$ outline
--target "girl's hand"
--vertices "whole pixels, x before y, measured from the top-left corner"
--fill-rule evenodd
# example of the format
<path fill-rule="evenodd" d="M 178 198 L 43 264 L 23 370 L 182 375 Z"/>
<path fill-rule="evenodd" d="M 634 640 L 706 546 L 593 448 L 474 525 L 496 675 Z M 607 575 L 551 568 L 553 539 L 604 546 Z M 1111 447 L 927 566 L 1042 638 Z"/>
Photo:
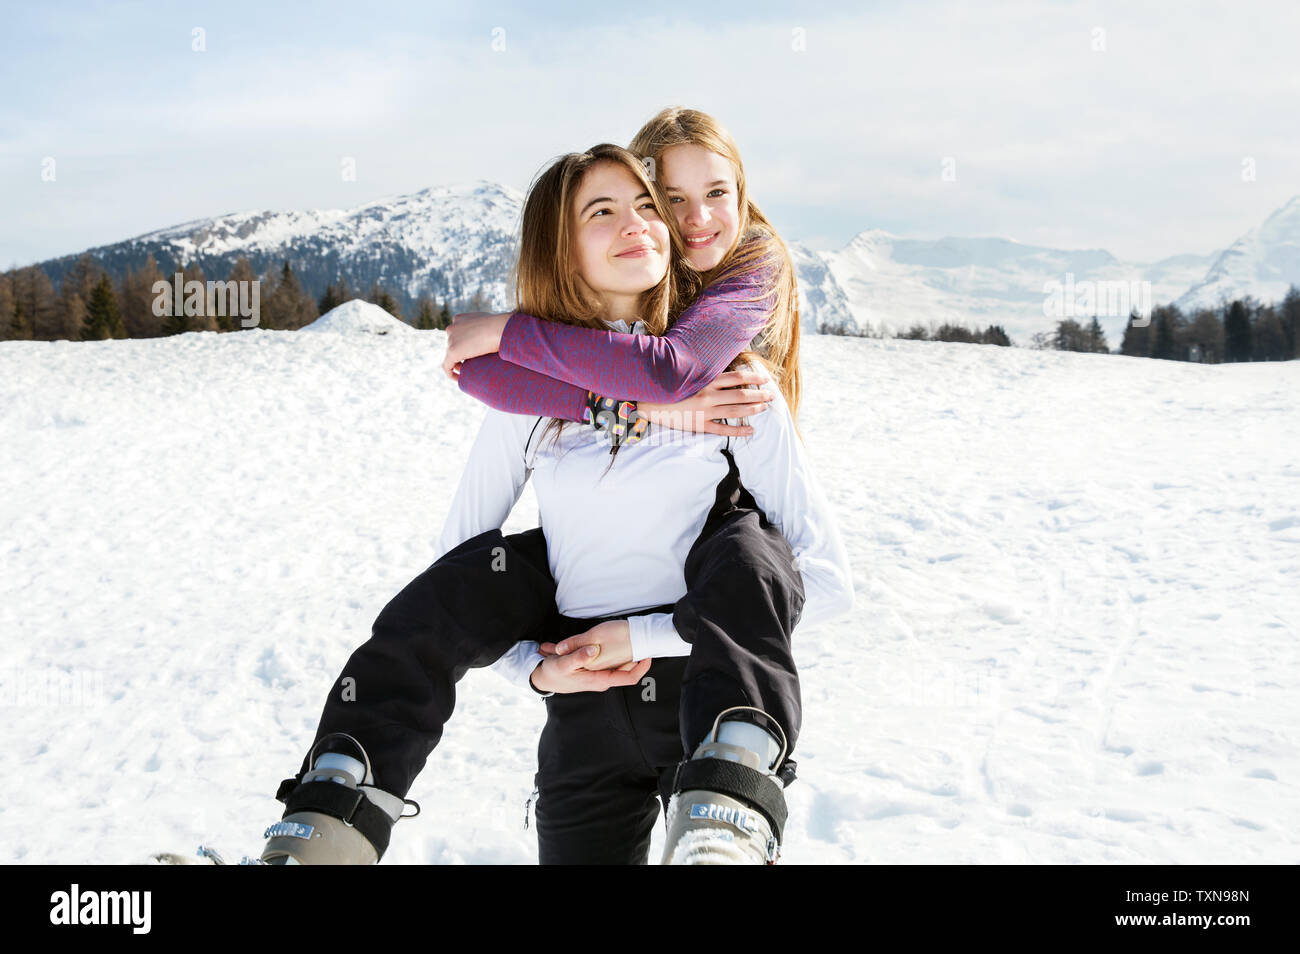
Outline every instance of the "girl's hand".
<path fill-rule="evenodd" d="M 775 395 L 763 388 L 769 379 L 759 373 L 751 371 L 735 371 L 723 373 L 694 395 L 682 401 L 667 405 L 637 402 L 638 411 L 653 424 L 681 431 L 732 436 L 745 436 L 753 433 L 752 427 L 745 425 L 730 425 L 719 422 L 723 419 L 745 418 L 766 411 Z"/>
<path fill-rule="evenodd" d="M 448 344 L 442 367 L 448 377 L 454 381 L 458 373 L 456 366 L 465 360 L 498 351 L 502 334 L 511 314 L 466 313 L 454 316 L 452 324 L 447 329 Z"/>
<path fill-rule="evenodd" d="M 542 692 L 569 693 L 588 691 L 602 692 L 612 687 L 636 685 L 649 670 L 652 660 L 646 659 L 631 665 L 630 669 L 621 669 L 594 671 L 584 668 L 594 657 L 588 655 L 588 650 L 594 648 L 599 652 L 599 647 L 585 647 L 565 655 L 549 655 L 534 670 L 530 678 L 534 686 Z"/>
<path fill-rule="evenodd" d="M 555 654 L 562 657 L 594 646 L 598 649 L 596 655 L 587 657 L 583 665 L 587 670 L 601 670 L 618 669 L 629 672 L 635 664 L 632 660 L 629 624 L 627 620 L 613 620 L 598 624 L 587 631 L 565 638 L 558 643 L 542 643 L 538 650 L 544 655 Z"/>

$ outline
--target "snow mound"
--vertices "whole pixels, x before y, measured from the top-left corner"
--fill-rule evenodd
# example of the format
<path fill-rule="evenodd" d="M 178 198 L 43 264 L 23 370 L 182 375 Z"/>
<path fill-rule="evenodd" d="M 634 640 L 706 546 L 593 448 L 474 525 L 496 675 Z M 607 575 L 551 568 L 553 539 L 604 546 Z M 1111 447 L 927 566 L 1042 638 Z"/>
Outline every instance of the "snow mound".
<path fill-rule="evenodd" d="M 339 305 L 300 330 L 349 334 L 367 333 L 374 334 L 403 333 L 416 331 L 411 326 L 396 318 L 384 309 L 374 304 L 358 299 L 354 299 Z"/>

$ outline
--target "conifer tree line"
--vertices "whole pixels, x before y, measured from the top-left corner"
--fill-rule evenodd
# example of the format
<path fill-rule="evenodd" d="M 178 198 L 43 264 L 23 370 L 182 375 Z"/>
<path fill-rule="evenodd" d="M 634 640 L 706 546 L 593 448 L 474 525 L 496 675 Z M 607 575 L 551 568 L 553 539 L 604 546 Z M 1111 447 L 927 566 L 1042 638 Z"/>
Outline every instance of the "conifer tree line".
<path fill-rule="evenodd" d="M 0 340 L 88 340 L 165 336 L 191 331 L 241 331 L 241 316 L 207 312 L 193 316 L 170 306 L 172 279 L 178 271 L 186 281 L 208 282 L 201 265 L 176 265 L 164 273 L 151 254 L 140 269 L 129 268 L 118 282 L 91 256 L 83 254 L 65 275 L 57 291 L 41 266 L 18 267 L 0 275 Z M 1186 316 L 1173 304 L 1153 307 L 1149 322 L 1139 326 L 1136 314 L 1131 315 L 1116 353 L 1131 356 L 1210 363 L 1300 359 L 1300 289 L 1293 285 L 1280 303 L 1263 303 L 1249 296 Z M 482 288 L 465 302 L 436 301 L 426 293 L 415 299 L 406 315 L 393 294 L 376 281 L 367 290 L 353 289 L 345 277 L 327 285 L 325 292 L 315 300 L 303 289 L 287 259 L 278 270 L 267 270 L 261 277 L 258 327 L 275 330 L 298 330 L 341 303 L 360 298 L 385 309 L 396 318 L 422 330 L 445 329 L 456 312 L 489 310 L 489 301 Z M 1084 325 L 1070 318 L 1058 321 L 1053 332 L 1034 334 L 1030 348 L 1112 354 L 1097 318 Z M 980 329 L 947 323 L 916 324 L 892 338 L 1015 346 L 1000 324 Z M 259 278 L 246 258 L 238 259 L 225 281 L 250 282 Z M 167 282 L 165 315 L 154 315 L 154 282 Z M 855 332 L 825 328 L 824 333 L 881 336 L 870 332 Z"/>
<path fill-rule="evenodd" d="M 1249 296 L 1223 304 L 1217 308 L 1203 308 L 1186 317 L 1173 303 L 1153 308 L 1148 322 L 1142 323 L 1136 313 L 1130 315 L 1119 346 L 1113 352 L 1107 342 L 1105 333 L 1096 317 L 1084 324 L 1072 319 L 1059 320 L 1052 331 L 1035 334 L 1029 346 L 1035 349 L 1103 353 L 1205 363 L 1294 360 L 1300 357 L 1300 288 L 1292 284 L 1281 303 L 1263 303 Z M 962 342 L 1014 346 L 1000 325 L 989 325 L 982 331 L 950 323 L 926 326 L 918 323 L 888 337 L 916 340 Z M 824 328 L 822 333 L 869 337 L 887 337 L 879 332 L 858 332 Z"/>
<path fill-rule="evenodd" d="M 66 274 L 57 290 L 41 266 L 27 266 L 0 274 L 0 340 L 91 340 L 158 337 L 193 331 L 242 331 L 241 316 L 204 300 L 201 315 L 184 314 L 185 308 L 172 308 L 174 274 L 181 273 L 182 283 L 215 281 L 252 282 L 259 277 L 246 258 L 239 258 L 227 277 L 207 276 L 200 265 L 173 265 L 167 272 L 160 268 L 152 254 L 139 269 L 128 268 L 117 282 L 91 255 L 83 254 Z M 396 318 L 423 330 L 447 328 L 454 313 L 490 310 L 487 294 L 481 289 L 465 302 L 436 301 L 426 293 L 415 300 L 410 314 L 404 314 L 393 294 L 376 281 L 366 291 L 352 289 L 345 276 L 329 286 L 319 299 L 314 299 L 302 286 L 287 259 L 278 270 L 268 269 L 260 278 L 258 327 L 273 330 L 297 330 L 343 302 L 360 298 L 384 308 Z M 155 314 L 155 282 L 167 283 L 160 316 Z"/>
<path fill-rule="evenodd" d="M 1200 309 L 1188 317 L 1173 305 L 1155 307 L 1146 326 L 1137 328 L 1131 315 L 1118 353 L 1133 356 L 1210 363 L 1293 360 L 1300 357 L 1300 288 L 1292 284 L 1280 303 L 1263 303 L 1249 296 L 1225 304 L 1217 309 Z"/>
<path fill-rule="evenodd" d="M 907 330 L 893 335 L 893 337 L 910 340 L 924 340 L 997 345 L 1007 347 L 1012 346 L 1013 343 L 1001 325 L 989 325 L 982 331 L 956 324 L 946 322 L 936 326 L 933 322 L 926 326 L 916 322 Z"/>

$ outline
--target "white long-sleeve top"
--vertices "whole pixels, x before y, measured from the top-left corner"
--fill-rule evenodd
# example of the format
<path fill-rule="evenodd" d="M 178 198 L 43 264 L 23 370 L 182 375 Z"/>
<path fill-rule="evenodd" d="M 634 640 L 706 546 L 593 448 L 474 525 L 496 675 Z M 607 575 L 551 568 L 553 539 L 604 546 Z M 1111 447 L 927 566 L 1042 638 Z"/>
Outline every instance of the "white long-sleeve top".
<path fill-rule="evenodd" d="M 550 419 L 488 409 L 473 445 L 439 542 L 439 556 L 479 534 L 502 526 L 530 477 L 534 482 L 560 614 L 578 618 L 607 617 L 676 602 L 687 593 L 683 567 L 688 553 L 702 530 L 729 465 L 721 450 L 728 446 L 743 483 L 771 523 L 787 537 L 804 583 L 805 603 L 797 629 L 809 628 L 853 609 L 854 597 L 847 553 L 823 491 L 810 466 L 780 389 L 769 378 L 767 389 L 776 395 L 768 410 L 748 419 L 754 434 L 737 438 L 677 431 L 652 425 L 642 441 L 621 446 L 610 468 L 609 440 L 591 427 L 568 422 L 557 441 L 547 429 Z M 628 618 L 633 659 L 688 655 L 692 646 L 677 635 L 670 612 Z M 542 658 L 536 642 L 520 642 L 491 668 L 524 686 Z M 607 323 L 612 330 L 630 331 L 622 321 Z M 645 333 L 638 321 L 629 333 Z"/>

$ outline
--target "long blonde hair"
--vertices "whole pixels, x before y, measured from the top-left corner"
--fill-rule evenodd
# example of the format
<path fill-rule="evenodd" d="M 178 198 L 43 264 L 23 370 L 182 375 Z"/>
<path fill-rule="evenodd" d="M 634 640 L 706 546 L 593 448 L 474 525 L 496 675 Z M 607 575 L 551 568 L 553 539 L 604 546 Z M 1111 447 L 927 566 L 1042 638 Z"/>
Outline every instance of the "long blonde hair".
<path fill-rule="evenodd" d="M 700 111 L 681 107 L 667 107 L 648 121 L 634 137 L 628 148 L 638 156 L 653 160 L 657 192 L 668 202 L 658 181 L 664 151 L 675 145 L 694 144 L 725 157 L 733 167 L 737 189 L 739 224 L 736 240 L 716 267 L 698 274 L 701 288 L 746 272 L 759 271 L 763 277 L 761 293 L 751 300 L 771 301 L 768 322 L 760 334 L 761 351 L 744 350 L 731 365 L 733 369 L 741 360 L 762 361 L 780 388 L 795 421 L 801 395 L 799 306 L 795 270 L 788 248 L 763 213 L 748 195 L 740 152 L 729 132 L 713 117 Z M 676 219 L 672 214 L 667 220 L 678 245 L 680 239 Z"/>
<path fill-rule="evenodd" d="M 600 317 L 600 304 L 589 297 L 572 263 L 573 239 L 572 203 L 588 172 L 599 163 L 613 163 L 627 170 L 650 196 L 661 219 L 670 223 L 674 216 L 664 196 L 654 188 L 641 161 L 629 151 L 613 144 L 601 143 L 585 151 L 561 156 L 536 177 L 529 189 L 522 215 L 519 255 L 514 267 L 516 310 L 549 321 L 608 331 Z M 685 245 L 677 231 L 670 228 L 670 260 L 663 279 L 641 294 L 637 309 L 649 335 L 663 335 L 671 320 L 698 291 L 698 276 L 685 265 Z M 565 420 L 552 419 L 546 430 L 557 442 Z"/>

